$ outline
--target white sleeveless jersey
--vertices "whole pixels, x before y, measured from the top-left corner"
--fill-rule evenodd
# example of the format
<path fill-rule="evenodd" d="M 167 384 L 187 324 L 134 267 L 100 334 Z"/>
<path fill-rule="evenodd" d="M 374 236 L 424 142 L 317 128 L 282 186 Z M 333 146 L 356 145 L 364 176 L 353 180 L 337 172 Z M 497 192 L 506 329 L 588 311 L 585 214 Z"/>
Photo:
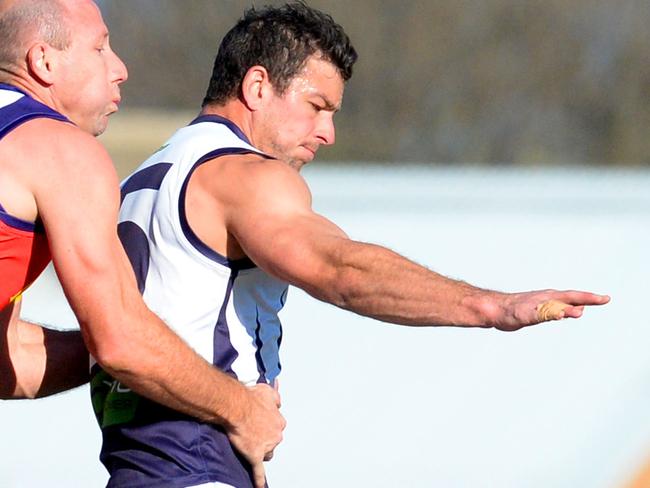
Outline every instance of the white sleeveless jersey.
<path fill-rule="evenodd" d="M 121 190 L 122 202 L 118 228 L 118 233 L 129 257 L 146 304 L 197 352 L 216 367 L 247 385 L 274 381 L 280 370 L 278 351 L 282 335 L 281 325 L 277 315 L 286 300 L 287 284 L 268 275 L 247 259 L 230 261 L 202 243 L 189 227 L 185 212 L 185 193 L 192 172 L 203 163 L 228 154 L 254 153 L 267 157 L 251 146 L 242 132 L 228 120 L 215 116 L 202 116 L 172 136 L 170 140 L 123 182 Z M 134 487 L 160 487 L 179 488 L 207 482 L 220 482 L 239 487 L 252 487 L 250 465 L 233 449 L 223 429 L 170 410 L 136 394 L 109 376 L 97 363 L 91 367 L 91 393 L 94 410 L 102 431 L 103 442 L 100 458 L 110 473 L 109 488 Z"/>
<path fill-rule="evenodd" d="M 122 184 L 122 202 L 118 231 L 135 270 L 140 288 L 147 305 L 205 359 L 249 385 L 261 381 L 272 382 L 280 372 L 278 353 L 281 336 L 281 325 L 277 315 L 286 298 L 287 284 L 271 277 L 248 260 L 230 261 L 206 246 L 190 229 L 185 214 L 185 192 L 192 172 L 201 164 L 221 155 L 239 153 L 255 153 L 265 156 L 249 144 L 243 133 L 228 120 L 215 116 L 203 116 L 178 131 L 162 148 L 146 161 Z"/>

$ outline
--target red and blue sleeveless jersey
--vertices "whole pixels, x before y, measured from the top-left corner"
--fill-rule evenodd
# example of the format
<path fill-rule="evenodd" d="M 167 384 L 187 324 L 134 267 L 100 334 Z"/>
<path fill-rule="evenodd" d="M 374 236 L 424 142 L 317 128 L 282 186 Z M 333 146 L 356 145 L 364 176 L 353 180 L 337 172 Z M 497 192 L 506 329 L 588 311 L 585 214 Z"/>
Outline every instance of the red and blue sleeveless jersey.
<path fill-rule="evenodd" d="M 48 243 L 44 230 L 40 224 L 25 221 L 10 214 L 3 208 L 0 201 L 0 310 L 19 297 L 24 290 L 40 275 L 51 259 Z M 32 98 L 26 93 L 12 86 L 0 83 L 0 164 L 2 164 L 2 139 L 15 128 L 32 119 L 42 117 L 69 122 L 66 117 Z"/>

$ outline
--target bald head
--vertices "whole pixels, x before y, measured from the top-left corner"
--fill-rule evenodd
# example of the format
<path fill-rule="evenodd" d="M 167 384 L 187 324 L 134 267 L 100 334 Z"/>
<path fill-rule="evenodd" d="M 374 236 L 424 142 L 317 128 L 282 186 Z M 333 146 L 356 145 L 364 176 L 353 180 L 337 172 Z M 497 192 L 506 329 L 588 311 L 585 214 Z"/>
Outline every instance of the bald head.
<path fill-rule="evenodd" d="M 12 72 L 13 68 L 22 66 L 29 48 L 36 42 L 44 42 L 57 49 L 65 49 L 70 43 L 70 30 L 65 18 L 66 8 L 60 0 L 0 0 L 0 70 Z"/>

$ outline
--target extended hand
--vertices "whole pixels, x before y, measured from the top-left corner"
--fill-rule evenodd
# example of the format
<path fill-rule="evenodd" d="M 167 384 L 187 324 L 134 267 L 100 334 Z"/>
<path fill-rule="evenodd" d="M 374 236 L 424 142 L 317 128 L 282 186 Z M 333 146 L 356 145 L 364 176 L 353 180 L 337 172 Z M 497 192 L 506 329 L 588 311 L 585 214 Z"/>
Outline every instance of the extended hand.
<path fill-rule="evenodd" d="M 278 410 L 281 405 L 279 393 L 269 385 L 259 384 L 247 389 L 244 411 L 239 423 L 228 429 L 228 437 L 235 448 L 250 462 L 253 472 L 254 483 L 256 488 L 264 488 L 266 483 L 263 462 L 271 458 L 273 450 L 282 440 L 282 433 L 287 423 Z"/>
<path fill-rule="evenodd" d="M 564 318 L 580 318 L 586 305 L 603 305 L 609 302 L 609 296 L 577 291 L 542 290 L 530 292 L 509 294 L 504 296 L 500 317 L 497 317 L 495 328 L 506 331 L 512 331 L 549 320 L 558 320 Z"/>

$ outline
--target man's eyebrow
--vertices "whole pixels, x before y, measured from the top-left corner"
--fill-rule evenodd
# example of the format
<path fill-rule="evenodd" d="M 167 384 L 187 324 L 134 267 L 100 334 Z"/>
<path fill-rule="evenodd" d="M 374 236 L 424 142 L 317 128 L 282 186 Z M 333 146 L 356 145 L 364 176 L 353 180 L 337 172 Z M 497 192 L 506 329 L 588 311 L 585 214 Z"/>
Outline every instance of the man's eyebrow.
<path fill-rule="evenodd" d="M 315 95 L 320 98 L 324 103 L 324 109 L 330 111 L 337 112 L 339 111 L 341 107 L 340 106 L 335 104 L 326 97 L 325 95 L 319 93 Z"/>

